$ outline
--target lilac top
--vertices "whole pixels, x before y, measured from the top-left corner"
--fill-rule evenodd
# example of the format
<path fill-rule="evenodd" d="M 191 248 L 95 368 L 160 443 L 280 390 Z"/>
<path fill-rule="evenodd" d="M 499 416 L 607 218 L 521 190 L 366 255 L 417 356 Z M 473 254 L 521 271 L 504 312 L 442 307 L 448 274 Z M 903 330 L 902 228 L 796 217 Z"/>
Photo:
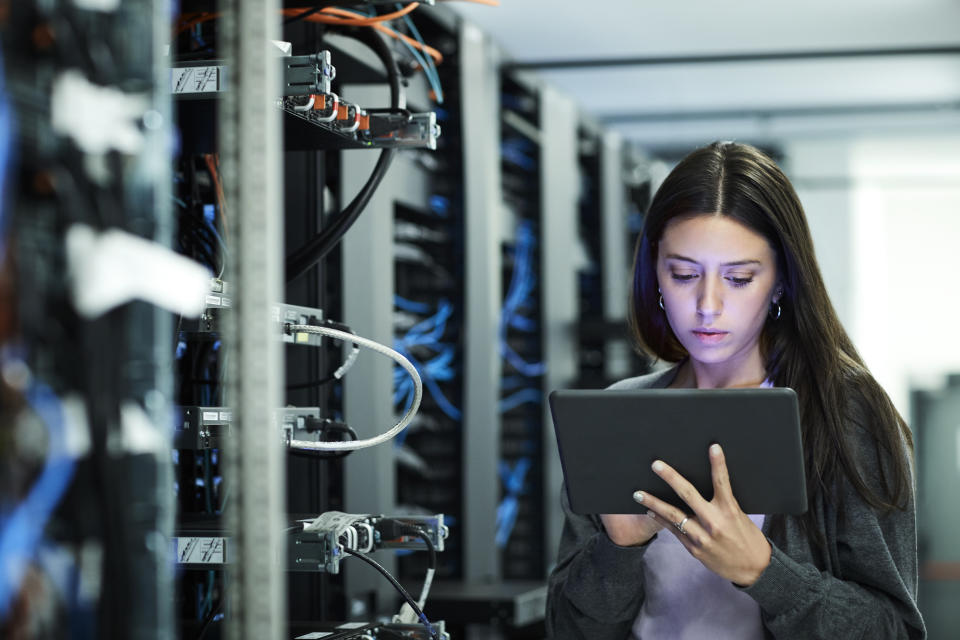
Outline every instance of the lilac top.
<path fill-rule="evenodd" d="M 762 640 L 765 636 L 759 605 L 754 599 L 708 569 L 690 554 L 671 532 L 662 531 L 651 543 L 644 556 L 645 600 L 632 628 L 634 638 L 638 640 L 664 638 L 674 638 L 678 640 L 709 638 L 715 639 Z M 748 516 L 761 529 L 765 517 L 761 514 Z M 760 386 L 766 388 L 773 387 L 772 382 L 768 378 Z"/>
<path fill-rule="evenodd" d="M 633 636 L 638 640 L 672 638 L 679 640 L 710 638 L 714 639 L 761 640 L 765 637 L 759 605 L 751 597 L 705 567 L 687 551 L 671 532 L 662 531 L 650 545 L 644 556 L 645 601 L 633 626 Z M 759 527 L 763 526 L 764 515 L 750 515 L 751 520 Z"/>

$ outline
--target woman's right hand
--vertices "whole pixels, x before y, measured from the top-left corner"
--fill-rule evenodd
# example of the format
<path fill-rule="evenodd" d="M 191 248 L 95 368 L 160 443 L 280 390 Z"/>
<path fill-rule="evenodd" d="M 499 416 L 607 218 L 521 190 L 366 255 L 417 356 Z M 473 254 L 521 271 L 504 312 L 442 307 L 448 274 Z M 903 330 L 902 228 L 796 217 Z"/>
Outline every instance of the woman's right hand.
<path fill-rule="evenodd" d="M 645 514 L 601 514 L 600 517 L 610 539 L 619 546 L 637 546 L 647 543 L 663 526 L 653 518 Z"/>

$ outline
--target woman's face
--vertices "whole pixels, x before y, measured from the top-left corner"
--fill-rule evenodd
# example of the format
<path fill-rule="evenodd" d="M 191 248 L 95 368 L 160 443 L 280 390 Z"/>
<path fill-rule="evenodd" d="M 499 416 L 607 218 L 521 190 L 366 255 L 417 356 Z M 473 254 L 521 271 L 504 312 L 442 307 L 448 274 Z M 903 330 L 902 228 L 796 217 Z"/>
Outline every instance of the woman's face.
<path fill-rule="evenodd" d="M 667 319 L 677 338 L 689 353 L 694 364 L 707 365 L 716 371 L 718 367 L 729 375 L 736 375 L 744 367 L 760 364 L 759 339 L 772 302 L 778 302 L 780 295 L 775 253 L 764 237 L 729 217 L 718 215 L 673 218 L 667 225 L 658 246 L 657 275 Z"/>

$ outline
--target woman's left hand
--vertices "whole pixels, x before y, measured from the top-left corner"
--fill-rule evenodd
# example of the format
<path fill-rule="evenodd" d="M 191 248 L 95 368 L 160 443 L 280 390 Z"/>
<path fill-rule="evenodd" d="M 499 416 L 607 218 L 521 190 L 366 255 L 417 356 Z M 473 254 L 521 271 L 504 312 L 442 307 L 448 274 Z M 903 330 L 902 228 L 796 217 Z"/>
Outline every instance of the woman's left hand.
<path fill-rule="evenodd" d="M 650 514 L 682 543 L 688 552 L 716 574 L 740 586 L 752 585 L 770 563 L 771 547 L 763 533 L 741 509 L 732 492 L 724 455 L 720 446 L 716 444 L 710 447 L 709 455 L 711 463 L 714 498 L 710 501 L 705 500 L 692 484 L 666 463 L 658 460 L 653 465 L 654 472 L 666 482 L 694 512 L 686 513 L 646 492 L 639 492 L 640 502 L 650 510 Z M 686 518 L 682 533 L 678 526 Z"/>

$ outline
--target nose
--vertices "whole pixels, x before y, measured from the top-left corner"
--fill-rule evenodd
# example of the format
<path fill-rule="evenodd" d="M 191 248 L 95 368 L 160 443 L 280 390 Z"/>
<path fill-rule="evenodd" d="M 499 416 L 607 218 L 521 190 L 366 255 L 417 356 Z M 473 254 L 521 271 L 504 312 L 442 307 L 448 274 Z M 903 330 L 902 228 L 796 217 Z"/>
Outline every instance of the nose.
<path fill-rule="evenodd" d="M 716 282 L 714 278 L 706 277 L 702 279 L 702 283 L 697 302 L 697 312 L 703 318 L 705 322 L 718 316 L 722 311 L 723 304 L 722 299 L 722 289 L 720 283 Z"/>

